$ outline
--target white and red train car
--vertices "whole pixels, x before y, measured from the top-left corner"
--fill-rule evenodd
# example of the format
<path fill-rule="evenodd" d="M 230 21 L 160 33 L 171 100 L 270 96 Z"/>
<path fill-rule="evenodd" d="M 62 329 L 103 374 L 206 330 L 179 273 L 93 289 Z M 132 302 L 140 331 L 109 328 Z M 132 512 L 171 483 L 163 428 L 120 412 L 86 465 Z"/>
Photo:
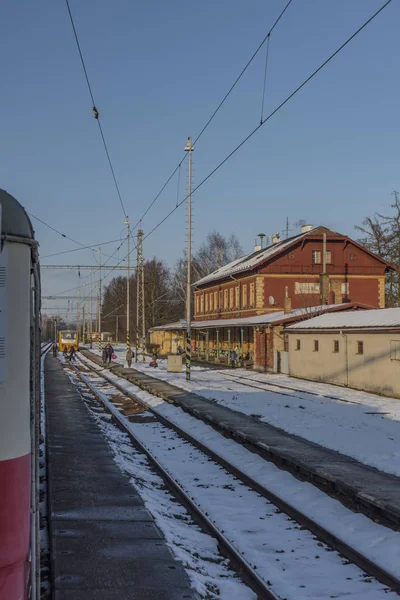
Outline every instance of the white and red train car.
<path fill-rule="evenodd" d="M 38 499 L 38 449 L 40 414 L 40 337 L 39 322 L 40 300 L 40 278 L 37 247 L 31 222 L 21 204 L 5 191 L 0 190 L 0 425 L 0 598 L 6 600 L 38 599 L 40 595 L 40 559 Z"/>

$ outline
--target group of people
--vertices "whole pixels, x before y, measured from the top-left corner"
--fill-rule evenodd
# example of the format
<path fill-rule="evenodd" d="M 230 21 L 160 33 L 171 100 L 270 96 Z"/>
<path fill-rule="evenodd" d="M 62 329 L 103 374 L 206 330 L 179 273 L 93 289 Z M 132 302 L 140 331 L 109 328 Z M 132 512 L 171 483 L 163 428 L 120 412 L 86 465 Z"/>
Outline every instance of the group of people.
<path fill-rule="evenodd" d="M 75 350 L 73 346 L 69 347 L 64 346 L 63 353 L 64 358 L 69 360 L 70 362 L 74 359 L 75 355 Z M 55 343 L 53 346 L 53 356 L 57 357 L 57 346 Z"/>

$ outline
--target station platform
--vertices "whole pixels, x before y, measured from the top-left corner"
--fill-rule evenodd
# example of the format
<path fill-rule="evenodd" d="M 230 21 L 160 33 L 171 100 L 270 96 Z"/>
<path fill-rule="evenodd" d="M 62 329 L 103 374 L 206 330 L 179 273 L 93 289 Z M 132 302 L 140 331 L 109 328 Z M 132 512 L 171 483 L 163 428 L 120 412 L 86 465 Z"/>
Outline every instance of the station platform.
<path fill-rule="evenodd" d="M 48 355 L 45 361 L 45 386 L 46 434 L 48 465 L 48 492 L 53 600 L 196 600 L 199 596 L 191 589 L 189 579 L 181 564 L 175 559 L 138 493 L 116 464 L 108 444 L 58 360 Z"/>
<path fill-rule="evenodd" d="M 117 374 L 143 389 L 182 407 L 185 411 L 227 433 L 245 445 L 256 450 L 279 466 L 331 493 L 345 504 L 396 530 L 400 529 L 400 478 L 383 472 L 359 462 L 352 458 L 289 433 L 242 413 L 238 412 L 152 376 L 147 372 L 124 368 L 119 363 L 111 363 L 111 369 Z M 85 350 L 81 352 L 97 364 L 102 364 L 99 356 Z"/>

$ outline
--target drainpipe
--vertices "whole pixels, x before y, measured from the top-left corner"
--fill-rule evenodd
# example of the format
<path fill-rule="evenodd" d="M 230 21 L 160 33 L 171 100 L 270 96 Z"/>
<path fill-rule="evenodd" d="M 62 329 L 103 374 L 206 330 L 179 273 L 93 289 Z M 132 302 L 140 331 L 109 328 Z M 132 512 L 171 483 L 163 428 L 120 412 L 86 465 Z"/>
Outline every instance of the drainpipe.
<path fill-rule="evenodd" d="M 346 379 L 345 386 L 348 387 L 349 383 L 349 378 L 348 359 L 348 338 L 346 334 L 344 334 L 341 330 L 341 335 L 344 340 L 345 346 L 345 367 Z"/>

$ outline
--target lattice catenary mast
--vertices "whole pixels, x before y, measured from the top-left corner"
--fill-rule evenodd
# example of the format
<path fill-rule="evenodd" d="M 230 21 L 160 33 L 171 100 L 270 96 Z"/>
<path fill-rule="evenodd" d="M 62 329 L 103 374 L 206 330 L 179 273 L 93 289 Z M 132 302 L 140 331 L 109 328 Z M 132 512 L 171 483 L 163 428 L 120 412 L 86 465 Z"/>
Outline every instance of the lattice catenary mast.
<path fill-rule="evenodd" d="M 145 328 L 145 298 L 144 293 L 145 289 L 144 284 L 144 263 L 143 240 L 144 235 L 142 229 L 139 229 L 137 233 L 137 256 L 136 279 L 137 292 L 136 319 L 136 352 L 135 361 L 138 362 L 138 356 L 139 348 L 142 347 L 142 361 L 145 362 L 145 337 L 146 333 Z"/>

